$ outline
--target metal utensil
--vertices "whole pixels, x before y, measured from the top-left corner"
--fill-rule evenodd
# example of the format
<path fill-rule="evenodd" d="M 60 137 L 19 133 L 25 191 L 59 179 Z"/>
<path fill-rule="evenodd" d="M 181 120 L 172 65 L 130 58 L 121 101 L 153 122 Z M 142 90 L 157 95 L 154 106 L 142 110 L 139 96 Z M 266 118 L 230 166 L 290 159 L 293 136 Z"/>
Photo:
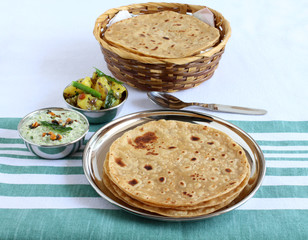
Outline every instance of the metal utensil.
<path fill-rule="evenodd" d="M 146 111 L 134 113 L 118 118 L 107 124 L 95 132 L 84 148 L 83 157 L 83 169 L 86 177 L 93 189 L 102 197 L 112 204 L 140 217 L 164 221 L 192 221 L 206 219 L 224 214 L 237 208 L 246 202 L 254 196 L 260 187 L 264 178 L 266 170 L 266 165 L 263 153 L 257 143 L 243 130 L 229 122 L 214 116 L 202 113 L 198 113 L 189 111 L 173 110 L 156 110 L 152 111 Z M 106 155 L 112 143 L 125 132 L 153 120 L 161 120 L 159 119 L 182 121 L 200 124 L 215 128 L 227 134 L 239 144 L 244 150 L 250 164 L 250 174 L 249 185 L 245 187 L 239 196 L 230 204 L 226 207 L 211 213 L 193 217 L 171 217 L 163 216 L 136 208 L 124 203 L 112 195 L 103 183 L 103 171 L 102 171 Z"/>
<path fill-rule="evenodd" d="M 89 122 L 89 123 L 94 124 L 99 124 L 106 123 L 111 121 L 119 114 L 122 109 L 124 104 L 126 101 L 128 97 L 128 90 L 126 87 L 125 96 L 121 103 L 113 107 L 105 109 L 99 110 L 88 110 L 79 108 L 72 105 L 67 102 L 66 101 L 64 96 L 63 94 L 63 99 L 65 102 L 68 108 L 73 109 L 85 115 Z M 66 86 L 66 88 L 72 85 L 70 84 Z"/>
<path fill-rule="evenodd" d="M 18 131 L 19 135 L 24 142 L 29 151 L 33 153 L 41 158 L 48 159 L 59 159 L 64 158 L 72 154 L 78 150 L 84 143 L 85 137 L 89 130 L 89 123 L 86 117 L 82 114 L 74 110 L 65 108 L 54 107 L 45 108 L 39 109 L 28 114 L 19 122 L 18 127 Z M 85 132 L 79 137 L 71 141 L 71 142 L 54 145 L 39 144 L 32 142 L 26 138 L 22 135 L 21 130 L 22 126 L 26 123 L 28 119 L 37 114 L 41 112 L 46 112 L 47 110 L 56 111 L 70 112 L 74 112 L 82 117 L 86 124 L 87 128 Z"/>
<path fill-rule="evenodd" d="M 244 114 L 259 115 L 263 115 L 267 113 L 267 111 L 262 109 L 256 109 L 236 106 L 232 106 L 219 104 L 209 104 L 205 103 L 189 102 L 184 102 L 172 95 L 164 92 L 160 92 L 152 91 L 153 92 L 148 92 L 147 94 L 151 101 L 163 107 L 173 109 L 181 109 L 190 106 L 199 106 L 211 111 L 222 112 L 235 113 Z"/>

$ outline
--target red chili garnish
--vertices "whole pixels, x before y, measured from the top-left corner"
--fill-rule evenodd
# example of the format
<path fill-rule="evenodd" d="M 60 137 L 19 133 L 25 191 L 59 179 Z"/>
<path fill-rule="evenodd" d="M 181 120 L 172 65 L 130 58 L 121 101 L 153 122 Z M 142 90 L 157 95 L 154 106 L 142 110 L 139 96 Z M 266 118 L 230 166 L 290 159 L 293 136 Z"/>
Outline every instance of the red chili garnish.
<path fill-rule="evenodd" d="M 79 99 L 81 100 L 85 98 L 86 97 L 84 93 L 83 93 L 79 95 Z"/>

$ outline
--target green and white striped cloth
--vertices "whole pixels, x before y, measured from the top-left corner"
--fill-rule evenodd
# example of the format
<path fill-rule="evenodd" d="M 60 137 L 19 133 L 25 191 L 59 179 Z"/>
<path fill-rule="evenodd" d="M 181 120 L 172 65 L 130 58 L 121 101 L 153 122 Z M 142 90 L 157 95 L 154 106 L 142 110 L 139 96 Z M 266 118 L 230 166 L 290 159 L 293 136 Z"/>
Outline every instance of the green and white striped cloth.
<path fill-rule="evenodd" d="M 29 152 L 23 142 L 18 135 L 17 128 L 20 118 L 0 118 L 0 239 L 140 239 L 217 239 L 308 239 L 308 121 L 230 121 L 247 132 L 257 141 L 264 153 L 266 159 L 267 169 L 266 176 L 261 187 L 254 197 L 239 208 L 233 211 L 214 218 L 190 222 L 163 222 L 145 219 L 126 212 L 110 204 L 96 193 L 88 183 L 83 173 L 82 164 L 82 150 L 67 158 L 59 160 L 43 160 Z M 103 125 L 91 126 L 87 139 Z"/>

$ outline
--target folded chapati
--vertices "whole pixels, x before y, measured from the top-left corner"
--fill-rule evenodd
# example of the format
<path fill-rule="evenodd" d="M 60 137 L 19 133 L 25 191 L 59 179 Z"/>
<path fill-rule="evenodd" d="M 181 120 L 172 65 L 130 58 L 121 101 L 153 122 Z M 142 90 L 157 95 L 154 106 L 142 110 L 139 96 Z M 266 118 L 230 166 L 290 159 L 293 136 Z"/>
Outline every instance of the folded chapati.
<path fill-rule="evenodd" d="M 107 29 L 104 35 L 106 41 L 113 45 L 118 46 L 135 53 L 147 56 L 162 58 L 180 58 L 194 55 L 214 45 L 218 42 L 220 35 L 218 29 L 212 27 L 195 17 L 190 15 L 177 13 L 172 11 L 163 11 L 158 13 L 150 14 L 140 15 L 114 23 Z"/>

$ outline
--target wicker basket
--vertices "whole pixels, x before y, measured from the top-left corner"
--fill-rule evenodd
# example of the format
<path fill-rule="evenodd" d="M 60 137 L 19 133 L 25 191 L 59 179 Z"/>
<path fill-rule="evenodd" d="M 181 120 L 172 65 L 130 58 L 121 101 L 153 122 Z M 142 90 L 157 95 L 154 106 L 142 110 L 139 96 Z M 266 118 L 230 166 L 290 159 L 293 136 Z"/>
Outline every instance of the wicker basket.
<path fill-rule="evenodd" d="M 213 47 L 203 53 L 189 57 L 173 59 L 161 58 L 156 58 L 148 56 L 143 56 L 112 45 L 106 42 L 103 37 L 104 33 L 107 29 L 109 21 L 121 10 L 126 10 L 135 15 L 155 13 L 161 11 L 169 10 L 184 14 L 194 13 L 206 6 L 193 5 L 176 3 L 145 3 L 143 4 L 134 4 L 117 8 L 110 9 L 97 18 L 94 30 L 94 35 L 100 44 L 102 52 L 107 63 L 108 68 L 115 77 L 131 86 L 147 91 L 164 91 L 171 92 L 191 88 L 196 86 L 212 77 L 222 55 L 226 44 L 231 34 L 231 30 L 229 22 L 217 11 L 210 9 L 215 16 L 215 24 L 220 33 L 220 41 Z"/>

